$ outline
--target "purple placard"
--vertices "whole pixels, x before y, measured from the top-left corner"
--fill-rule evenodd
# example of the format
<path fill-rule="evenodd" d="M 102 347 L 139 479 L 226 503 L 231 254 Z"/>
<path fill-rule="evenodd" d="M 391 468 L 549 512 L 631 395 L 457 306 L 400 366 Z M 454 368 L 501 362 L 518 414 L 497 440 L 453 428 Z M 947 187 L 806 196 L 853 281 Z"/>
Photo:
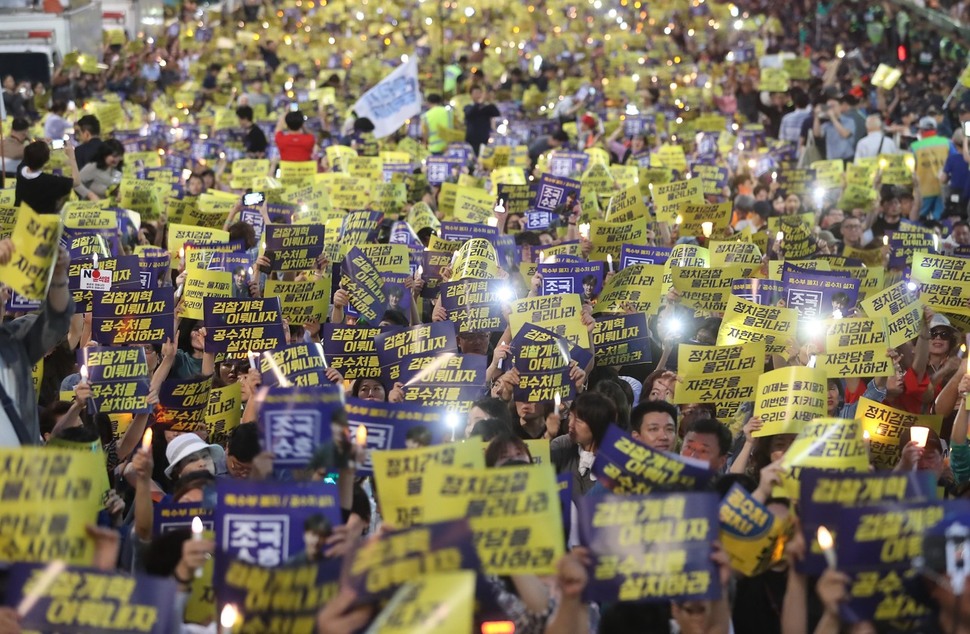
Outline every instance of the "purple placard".
<path fill-rule="evenodd" d="M 712 559 L 712 543 L 717 537 L 719 529 L 718 512 L 720 501 L 716 493 L 695 493 L 657 494 L 646 496 L 623 496 L 608 494 L 600 496 L 584 496 L 578 500 L 579 524 L 582 542 L 593 552 L 593 563 L 586 598 L 598 602 L 634 601 L 657 602 L 720 599 L 722 591 L 718 567 Z"/>

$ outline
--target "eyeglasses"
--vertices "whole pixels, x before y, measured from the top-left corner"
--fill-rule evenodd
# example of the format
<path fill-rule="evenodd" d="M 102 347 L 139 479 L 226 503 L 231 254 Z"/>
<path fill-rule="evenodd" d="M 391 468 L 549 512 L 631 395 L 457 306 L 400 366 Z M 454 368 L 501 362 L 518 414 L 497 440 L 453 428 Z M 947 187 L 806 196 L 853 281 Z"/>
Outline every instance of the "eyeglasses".
<path fill-rule="evenodd" d="M 935 329 L 930 332 L 930 339 L 943 339 L 947 340 L 950 339 L 950 332 L 945 329 Z"/>

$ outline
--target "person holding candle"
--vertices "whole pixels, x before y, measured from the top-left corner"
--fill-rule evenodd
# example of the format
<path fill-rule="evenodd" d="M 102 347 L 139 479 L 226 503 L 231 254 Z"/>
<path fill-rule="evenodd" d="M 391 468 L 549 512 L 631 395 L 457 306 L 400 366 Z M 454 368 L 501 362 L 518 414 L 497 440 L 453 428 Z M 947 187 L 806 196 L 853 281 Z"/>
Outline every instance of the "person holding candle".
<path fill-rule="evenodd" d="M 918 336 L 911 365 L 906 371 L 903 378 L 903 392 L 895 406 L 915 414 L 924 413 L 941 393 L 945 384 L 954 374 L 960 366 L 961 362 L 957 355 L 959 333 L 945 316 L 937 314 L 927 306 L 924 311 L 922 328 Z"/>

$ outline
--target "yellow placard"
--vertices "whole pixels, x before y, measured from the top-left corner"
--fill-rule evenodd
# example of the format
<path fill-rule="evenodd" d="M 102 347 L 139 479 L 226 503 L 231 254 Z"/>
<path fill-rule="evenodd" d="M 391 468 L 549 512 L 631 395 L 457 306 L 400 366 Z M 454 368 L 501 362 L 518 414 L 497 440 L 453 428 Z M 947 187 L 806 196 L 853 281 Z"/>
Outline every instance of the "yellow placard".
<path fill-rule="evenodd" d="M 376 486 L 380 493 L 382 518 L 389 528 L 402 529 L 426 522 L 423 513 L 426 502 L 422 487 L 408 486 L 414 481 L 421 478 L 432 465 L 455 466 L 480 469 L 484 467 L 484 454 L 476 447 L 475 443 L 467 442 L 399 450 L 374 451 L 371 455 Z"/>
<path fill-rule="evenodd" d="M 26 562 L 49 563 L 53 557 L 75 565 L 91 565 L 95 551 L 95 543 L 87 536 L 86 526 L 95 525 L 104 489 L 100 486 L 106 466 L 103 459 L 94 453 L 52 448 L 24 446 L 13 449 L 0 449 L 0 458 L 5 466 L 0 477 L 0 490 L 4 491 L 4 504 L 0 505 L 0 521 L 6 528 L 0 534 L 0 563 Z M 57 525 L 57 532 L 44 528 Z"/>
<path fill-rule="evenodd" d="M 22 204 L 14 227 L 10 237 L 14 245 L 14 251 L 9 263 L 0 266 L 0 280 L 17 293 L 29 299 L 42 300 L 46 297 L 50 280 L 58 253 L 58 244 L 62 230 L 60 217 L 56 215 L 37 214 L 26 205 Z"/>
<path fill-rule="evenodd" d="M 190 269 L 187 274 L 183 296 L 181 317 L 200 320 L 204 318 L 203 307 L 203 297 L 217 297 L 232 298 L 232 272 L 200 269 Z"/>
<path fill-rule="evenodd" d="M 898 460 L 900 452 L 900 438 L 904 430 L 913 426 L 927 427 L 939 434 L 942 423 L 942 415 L 918 415 L 891 407 L 866 398 L 860 398 L 855 415 L 870 436 L 870 446 L 869 451 L 872 463 L 878 469 L 892 469 Z"/>
<path fill-rule="evenodd" d="M 799 433 L 807 423 L 816 418 L 823 417 L 827 414 L 827 378 L 825 372 L 816 368 L 791 366 L 764 373 L 759 379 L 754 414 L 762 419 L 763 427 L 752 435 L 756 437 L 768 436 L 787 433 Z"/>
<path fill-rule="evenodd" d="M 773 496 L 778 495 L 795 500 L 799 499 L 799 478 L 802 467 L 832 471 L 849 471 L 858 472 L 867 471 L 869 463 L 863 439 L 863 429 L 858 420 L 852 420 L 833 418 L 816 418 L 805 425 L 786 452 L 782 462 L 782 477 L 781 494 L 773 492 Z"/>

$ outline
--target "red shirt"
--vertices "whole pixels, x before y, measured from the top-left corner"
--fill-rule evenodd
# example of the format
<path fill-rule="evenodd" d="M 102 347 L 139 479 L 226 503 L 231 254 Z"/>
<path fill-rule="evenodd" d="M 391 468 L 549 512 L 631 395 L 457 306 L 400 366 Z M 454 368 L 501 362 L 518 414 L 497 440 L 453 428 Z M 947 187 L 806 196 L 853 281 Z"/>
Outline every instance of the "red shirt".
<path fill-rule="evenodd" d="M 275 134 L 275 141 L 282 161 L 292 161 L 296 162 L 312 160 L 312 154 L 315 143 L 315 139 L 312 135 L 299 133 L 295 134 L 285 133 L 281 131 Z"/>

